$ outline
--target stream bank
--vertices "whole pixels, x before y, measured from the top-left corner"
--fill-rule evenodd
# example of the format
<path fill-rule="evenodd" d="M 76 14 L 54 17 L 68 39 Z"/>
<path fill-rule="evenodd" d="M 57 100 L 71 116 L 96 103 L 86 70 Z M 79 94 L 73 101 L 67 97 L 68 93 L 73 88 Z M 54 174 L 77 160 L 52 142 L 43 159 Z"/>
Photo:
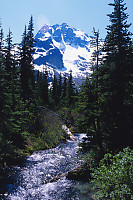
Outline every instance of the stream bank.
<path fill-rule="evenodd" d="M 10 171 L 8 179 L 8 184 L 3 185 L 3 191 L 0 196 L 2 200 L 34 200 L 32 199 L 41 200 L 91 200 L 92 198 L 91 189 L 88 183 L 73 180 L 69 180 L 65 177 L 61 177 L 57 180 L 51 182 L 51 180 L 59 175 L 70 171 L 75 168 L 80 166 L 84 162 L 82 156 L 77 153 L 78 149 L 78 142 L 80 142 L 84 136 L 84 134 L 75 134 L 76 140 L 67 139 L 67 141 L 58 145 L 57 147 L 52 149 L 40 151 L 36 151 L 31 155 L 27 157 L 21 166 L 16 166 L 11 168 Z"/>

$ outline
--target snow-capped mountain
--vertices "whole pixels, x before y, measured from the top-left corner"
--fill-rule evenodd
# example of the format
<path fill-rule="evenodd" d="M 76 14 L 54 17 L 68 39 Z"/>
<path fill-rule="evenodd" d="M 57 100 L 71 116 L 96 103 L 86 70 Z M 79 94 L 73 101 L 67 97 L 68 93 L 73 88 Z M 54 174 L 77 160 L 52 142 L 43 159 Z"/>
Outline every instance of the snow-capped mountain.
<path fill-rule="evenodd" d="M 35 64 L 35 69 L 37 69 L 41 72 L 44 68 L 45 64 L 47 65 L 49 72 L 53 73 L 53 71 L 57 73 L 57 74 L 61 72 L 68 74 L 72 69 L 72 73 L 73 77 L 75 83 L 79 84 L 82 82 L 81 80 L 91 73 L 90 68 L 90 64 L 92 52 L 94 51 L 94 46 L 93 48 L 91 41 L 95 38 L 90 36 L 89 36 L 83 32 L 74 28 L 71 27 L 65 23 L 61 24 L 63 25 L 58 25 L 58 24 L 51 26 L 46 25 L 41 28 L 38 32 L 35 37 L 36 42 L 35 43 L 35 52 L 34 56 Z"/>

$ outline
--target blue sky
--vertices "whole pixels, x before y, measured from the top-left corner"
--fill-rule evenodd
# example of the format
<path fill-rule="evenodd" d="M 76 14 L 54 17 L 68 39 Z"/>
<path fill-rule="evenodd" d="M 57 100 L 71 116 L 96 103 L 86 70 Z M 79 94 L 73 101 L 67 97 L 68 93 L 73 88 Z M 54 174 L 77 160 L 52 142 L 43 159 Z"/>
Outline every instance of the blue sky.
<path fill-rule="evenodd" d="M 8 33 L 9 27 L 13 33 L 13 42 L 20 42 L 21 40 L 25 25 L 28 25 L 30 17 L 32 13 L 34 20 L 34 34 L 36 34 L 39 29 L 45 24 L 51 24 L 49 25 L 57 24 L 61 24 L 65 22 L 71 26 L 75 28 L 79 29 L 91 35 L 94 26 L 97 31 L 99 29 L 100 33 L 100 37 L 103 38 L 106 36 L 106 32 L 105 28 L 109 25 L 109 19 L 106 15 L 112 12 L 112 7 L 108 6 L 108 2 L 109 3 L 113 2 L 113 0 L 0 0 L 0 16 L 5 37 L 6 37 Z M 129 15 L 129 23 L 133 23 L 133 0 L 125 0 L 126 6 L 128 7 L 127 12 Z M 133 24 L 129 31 L 133 32 Z"/>

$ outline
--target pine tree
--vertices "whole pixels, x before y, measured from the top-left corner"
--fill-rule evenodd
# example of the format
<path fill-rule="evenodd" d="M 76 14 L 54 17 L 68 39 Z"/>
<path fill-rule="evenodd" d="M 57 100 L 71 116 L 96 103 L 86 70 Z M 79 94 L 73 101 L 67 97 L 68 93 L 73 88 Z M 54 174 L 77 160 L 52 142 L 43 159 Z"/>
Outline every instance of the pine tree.
<path fill-rule="evenodd" d="M 106 55 L 105 59 L 104 64 L 100 69 L 100 74 L 101 98 L 103 101 L 103 111 L 102 122 L 104 125 L 104 131 L 106 135 L 108 135 L 107 144 L 110 141 L 108 148 L 113 150 L 118 148 L 118 150 L 128 145 L 130 145 L 130 141 L 132 137 L 131 131 L 132 133 L 131 117 L 133 114 L 131 110 L 132 104 L 129 105 L 128 101 L 132 95 L 130 89 L 133 82 L 131 77 L 133 73 L 133 69 L 131 66 L 132 51 L 131 46 L 131 40 L 130 38 L 131 34 L 128 30 L 131 24 L 127 24 L 127 20 L 128 16 L 125 12 L 127 8 L 125 7 L 124 0 L 114 0 L 114 3 L 109 5 L 114 7 L 114 11 L 108 15 L 110 19 L 111 25 L 107 26 L 107 35 L 105 41 L 105 47 Z"/>
<path fill-rule="evenodd" d="M 78 98 L 78 109 L 80 114 L 79 115 L 78 121 L 78 125 L 81 131 L 86 132 L 88 137 L 88 141 L 90 141 L 90 134 L 92 137 L 92 132 L 94 132 L 94 128 L 93 126 L 95 118 L 94 117 L 94 99 L 95 101 L 94 94 L 94 83 L 93 85 L 89 77 L 86 77 L 86 79 L 83 83 L 80 89 L 79 94 L 77 98 Z M 87 148 L 86 146 L 91 146 L 86 143 L 84 149 Z"/>
<path fill-rule="evenodd" d="M 84 138 L 82 144 L 81 143 L 82 149 L 84 152 L 93 151 L 94 155 L 96 152 L 96 161 L 99 161 L 102 157 L 104 153 L 103 143 L 102 130 L 101 132 L 100 116 L 101 112 L 100 107 L 98 110 L 97 107 L 97 98 L 95 85 L 95 81 L 93 80 L 89 77 L 87 77 L 84 83 L 83 83 L 79 92 L 77 105 L 78 105 L 79 116 L 77 122 L 78 120 L 78 127 L 81 129 L 79 130 L 85 132 L 87 137 Z"/>
<path fill-rule="evenodd" d="M 58 83 L 55 73 L 54 76 L 52 86 L 52 98 L 54 101 L 55 105 L 59 104 L 58 103 L 58 98 L 57 93 Z"/>
<path fill-rule="evenodd" d="M 20 74 L 21 84 L 21 96 L 24 100 L 28 99 L 29 94 L 29 90 L 28 75 L 28 65 L 27 61 L 28 63 L 27 58 L 28 60 L 27 55 L 28 48 L 27 43 L 27 29 L 25 25 L 25 29 L 22 38 L 23 36 L 22 40 L 22 44 L 21 44 L 22 46 L 20 52 L 20 72 L 21 76 Z"/>
<path fill-rule="evenodd" d="M 66 74 L 65 72 L 63 79 L 63 83 L 62 87 L 63 93 L 62 91 L 63 94 L 62 95 L 64 99 L 66 97 L 67 85 L 67 81 Z"/>
<path fill-rule="evenodd" d="M 68 105 L 70 106 L 74 103 L 74 99 L 73 98 L 75 94 L 74 89 L 75 91 L 74 86 L 74 85 L 72 77 L 72 72 L 71 70 L 68 78 L 67 91 L 67 97 Z"/>
<path fill-rule="evenodd" d="M 58 83 L 57 94 L 59 102 L 60 102 L 62 95 L 62 77 L 61 72 L 58 79 Z"/>
<path fill-rule="evenodd" d="M 129 26 L 126 21 L 127 15 L 124 13 L 126 9 L 123 4 L 123 0 L 115 0 L 114 3 L 109 5 L 114 6 L 114 12 L 109 15 L 111 23 L 111 25 L 107 27 L 107 36 L 105 42 L 105 46 L 104 50 L 106 51 L 105 57 L 103 63 L 99 65 L 99 56 L 98 40 L 99 34 L 95 31 L 96 41 L 96 50 L 93 55 L 93 72 L 89 80 L 84 83 L 79 94 L 79 108 L 81 115 L 79 123 L 85 127 L 88 136 L 83 144 L 83 148 L 88 150 L 92 149 L 95 150 L 99 148 L 97 154 L 100 159 L 106 151 L 115 151 L 120 149 L 126 146 L 132 146 L 131 142 L 133 138 L 133 133 L 132 135 L 133 127 L 132 123 L 133 113 L 133 99 L 132 101 L 133 93 L 133 81 L 132 76 L 133 72 L 132 63 L 133 65 L 130 35 L 130 33 L 128 30 Z"/>
<path fill-rule="evenodd" d="M 27 31 L 26 26 L 23 34 L 22 43 L 21 58 L 20 62 L 21 72 L 21 80 L 22 96 L 24 100 L 27 99 L 33 99 L 33 96 L 35 84 L 34 66 L 33 56 L 34 50 L 34 43 L 33 26 L 33 20 L 32 15 L 31 17 L 28 28 L 28 34 Z"/>
<path fill-rule="evenodd" d="M 93 42 L 93 44 L 95 48 L 92 59 L 92 70 L 93 72 L 90 77 L 87 77 L 85 81 L 82 85 L 79 93 L 78 100 L 78 108 L 80 115 L 78 121 L 79 127 L 82 129 L 80 130 L 86 132 L 87 136 L 84 140 L 82 144 L 82 146 L 83 150 L 87 151 L 93 149 L 98 150 L 98 154 L 97 156 L 99 160 L 104 154 L 103 142 L 102 125 L 101 120 L 100 122 L 102 110 L 101 109 L 100 89 L 99 78 L 99 70 L 100 66 L 99 63 L 100 59 L 99 36 L 99 30 L 97 33 L 94 29 L 94 33 L 95 39 Z"/>
<path fill-rule="evenodd" d="M 41 83 L 40 87 L 41 89 L 41 97 L 44 105 L 47 105 L 48 103 L 48 73 L 46 63 L 45 66 L 45 71 L 43 71 L 43 75 L 42 73 L 40 84 Z"/>
<path fill-rule="evenodd" d="M 131 51 L 131 40 L 130 36 L 132 35 L 128 30 L 131 25 L 132 24 L 127 24 L 127 20 L 128 16 L 125 12 L 127 9 L 127 7 L 125 7 L 124 0 L 114 0 L 114 3 L 110 3 L 109 5 L 114 7 L 114 11 L 110 14 L 108 15 L 110 19 L 111 25 L 108 25 L 107 28 L 107 35 L 105 41 L 105 50 L 107 54 L 107 56 L 106 61 L 113 62 L 115 62 L 115 64 L 122 65 L 127 61 L 127 57 Z"/>
<path fill-rule="evenodd" d="M 0 23 L 0 56 L 4 55 L 3 54 L 3 50 L 2 52 L 3 46 L 3 36 L 4 38 L 3 29 L 1 27 L 1 21 Z"/>
<path fill-rule="evenodd" d="M 4 60 L 3 56 L 2 45 L 3 35 L 1 35 L 0 40 L 0 134 L 4 134 L 4 131 L 5 133 L 8 118 L 6 117 L 8 117 L 6 113 L 8 113 L 7 102 L 8 98 L 7 97 L 8 95 L 7 94 L 8 90 L 6 81 L 5 76 L 5 71 Z M 1 29 L 1 25 L 0 23 L 0 27 Z"/>
<path fill-rule="evenodd" d="M 91 121 L 91 127 L 93 127 L 93 134 L 88 134 L 88 141 L 90 141 L 90 137 L 92 142 L 93 140 L 93 145 L 97 145 L 99 148 L 99 150 L 101 157 L 104 155 L 103 141 L 102 130 L 102 125 L 100 121 L 102 109 L 101 111 L 101 107 L 100 93 L 99 84 L 99 71 L 101 58 L 100 57 L 101 46 L 99 38 L 99 31 L 98 29 L 97 33 L 93 27 L 94 38 L 95 36 L 95 42 L 94 40 L 93 45 L 95 48 L 92 57 L 92 68 L 93 72 L 90 78 L 91 80 L 91 88 L 93 88 L 92 97 L 93 95 L 93 102 L 91 102 L 92 104 L 90 111 L 90 112 L 92 115 L 93 121 Z"/>
<path fill-rule="evenodd" d="M 7 45 L 5 55 L 5 68 L 7 73 L 7 77 L 6 77 L 8 82 L 10 83 L 12 79 L 12 72 L 13 62 L 11 50 L 12 46 L 12 33 L 9 28 L 9 34 L 7 36 L 7 40 L 6 38 Z"/>
<path fill-rule="evenodd" d="M 12 74 L 12 70 L 11 47 L 11 33 L 9 30 L 9 34 L 7 38 L 7 46 L 6 51 L 4 51 L 3 44 L 3 32 L 1 28 L 0 40 L 1 44 L 0 51 L 0 155 L 1 159 L 0 160 L 0 165 L 2 162 L 2 164 L 8 160 L 8 155 L 12 153 L 12 146 L 10 138 L 12 129 L 12 113 L 11 108 L 12 104 L 11 97 L 11 88 Z"/>
<path fill-rule="evenodd" d="M 42 103 L 41 93 L 42 81 L 42 73 L 38 72 L 40 71 L 38 69 L 36 80 L 37 78 L 36 82 L 35 87 L 36 85 L 35 91 L 35 95 L 36 103 L 37 105 L 41 105 Z"/>
<path fill-rule="evenodd" d="M 5 53 L 5 68 L 6 72 L 5 77 L 6 75 L 7 85 L 9 94 L 8 95 L 10 98 L 10 104 L 12 109 L 16 108 L 15 107 L 16 97 L 15 98 L 16 94 L 16 91 L 18 87 L 18 66 L 16 66 L 17 64 L 17 60 L 15 56 L 15 50 L 12 48 L 14 48 L 12 42 L 12 33 L 9 28 L 9 33 L 6 40 L 7 44 L 7 45 Z"/>
<path fill-rule="evenodd" d="M 34 67 L 34 60 L 33 55 L 35 51 L 34 48 L 34 37 L 33 30 L 34 32 L 33 23 L 33 17 L 31 16 L 29 23 L 27 36 L 28 50 L 27 54 L 28 58 L 28 62 L 29 74 L 29 81 L 31 96 L 33 96 L 33 92 L 35 84 L 35 80 Z"/>

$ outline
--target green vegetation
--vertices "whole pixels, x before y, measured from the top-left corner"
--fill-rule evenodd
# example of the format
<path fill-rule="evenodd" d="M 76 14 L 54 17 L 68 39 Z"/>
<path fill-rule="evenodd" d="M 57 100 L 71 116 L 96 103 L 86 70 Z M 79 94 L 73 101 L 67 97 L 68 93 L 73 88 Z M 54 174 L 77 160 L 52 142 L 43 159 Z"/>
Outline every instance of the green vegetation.
<path fill-rule="evenodd" d="M 130 148 L 124 148 L 123 151 L 113 156 L 111 153 L 105 154 L 104 158 L 100 161 L 99 166 L 99 167 L 95 169 L 93 174 L 92 175 L 93 179 L 94 187 L 96 191 L 96 195 L 97 199 L 101 200 L 105 199 L 120 200 L 126 200 L 133 199 L 133 150 L 128 149 Z"/>
<path fill-rule="evenodd" d="M 105 39 L 103 50 L 105 54 L 101 61 L 101 47 L 99 39 L 99 32 L 94 31 L 94 43 L 95 49 L 92 59 L 92 73 L 84 82 L 79 91 L 76 90 L 72 78 L 72 71 L 67 78 L 60 74 L 58 78 L 54 75 L 51 88 L 49 88 L 47 66 L 46 64 L 43 73 L 34 71 L 34 62 L 33 57 L 34 49 L 33 18 L 31 17 L 28 28 L 25 27 L 21 43 L 18 47 L 18 53 L 13 49 L 11 29 L 9 32 L 6 41 L 6 46 L 4 46 L 3 31 L 0 25 L 0 166 L 11 165 L 19 161 L 26 155 L 36 150 L 50 148 L 55 146 L 62 140 L 67 137 L 61 128 L 62 124 L 61 120 L 57 119 L 59 114 L 63 120 L 66 119 L 67 126 L 72 123 L 76 125 L 77 130 L 86 133 L 86 137 L 80 145 L 86 158 L 86 164 L 78 171 L 77 176 L 88 176 L 87 181 L 92 176 L 97 198 L 102 200 L 107 199 L 133 199 L 132 193 L 133 183 L 133 142 L 133 125 L 132 121 L 133 117 L 133 47 L 131 37 L 129 30 L 130 24 L 126 24 L 128 16 L 125 12 L 126 8 L 123 0 L 114 0 L 114 3 L 108 4 L 114 8 L 113 12 L 108 15 L 111 23 L 107 28 L 107 35 Z M 49 108 L 56 112 L 56 117 L 53 117 Z M 76 176 L 76 171 L 73 175 Z"/>
<path fill-rule="evenodd" d="M 127 199 L 129 200 L 133 198 L 133 187 L 132 183 L 133 173 L 132 161 L 133 157 L 132 153 L 133 143 L 133 125 L 132 121 L 133 117 L 133 53 L 131 35 L 129 28 L 131 24 L 127 24 L 127 20 L 128 16 L 125 12 L 127 8 L 125 6 L 124 0 L 114 0 L 114 3 L 108 4 L 114 8 L 112 13 L 108 15 L 110 20 L 110 24 L 107 28 L 107 34 L 104 45 L 103 51 L 105 51 L 105 55 L 102 61 L 100 59 L 100 48 L 99 33 L 94 30 L 95 42 L 95 50 L 92 61 L 92 75 L 86 79 L 82 86 L 78 96 L 78 109 L 80 114 L 77 122 L 81 131 L 86 132 L 87 138 L 86 137 L 81 145 L 82 150 L 86 156 L 86 164 L 90 169 L 95 171 L 92 175 L 97 198 L 102 200 L 107 199 Z"/>
<path fill-rule="evenodd" d="M 48 109 L 44 113 L 43 105 L 47 108 L 49 107 L 56 111 L 62 106 L 67 107 L 67 106 L 72 107 L 73 103 L 73 96 L 75 95 L 75 91 L 72 79 L 72 75 L 71 71 L 68 80 L 65 75 L 63 79 L 60 73 L 59 79 L 54 76 L 52 86 L 49 90 L 48 78 L 47 65 L 45 68 L 44 73 L 36 72 L 34 69 L 34 61 L 33 57 L 35 40 L 34 39 L 33 17 L 31 16 L 29 23 L 28 28 L 25 26 L 24 32 L 22 36 L 22 43 L 15 47 L 17 51 L 14 49 L 14 45 L 12 43 L 12 33 L 10 29 L 6 40 L 6 44 L 5 46 L 3 35 L 3 30 L 0 23 L 0 167 L 8 165 L 13 165 L 20 162 L 27 154 L 31 153 L 35 150 L 51 148 L 54 147 L 67 137 L 66 133 L 62 129 L 62 124 L 61 120 L 57 119 L 59 117 L 53 117 Z"/>

